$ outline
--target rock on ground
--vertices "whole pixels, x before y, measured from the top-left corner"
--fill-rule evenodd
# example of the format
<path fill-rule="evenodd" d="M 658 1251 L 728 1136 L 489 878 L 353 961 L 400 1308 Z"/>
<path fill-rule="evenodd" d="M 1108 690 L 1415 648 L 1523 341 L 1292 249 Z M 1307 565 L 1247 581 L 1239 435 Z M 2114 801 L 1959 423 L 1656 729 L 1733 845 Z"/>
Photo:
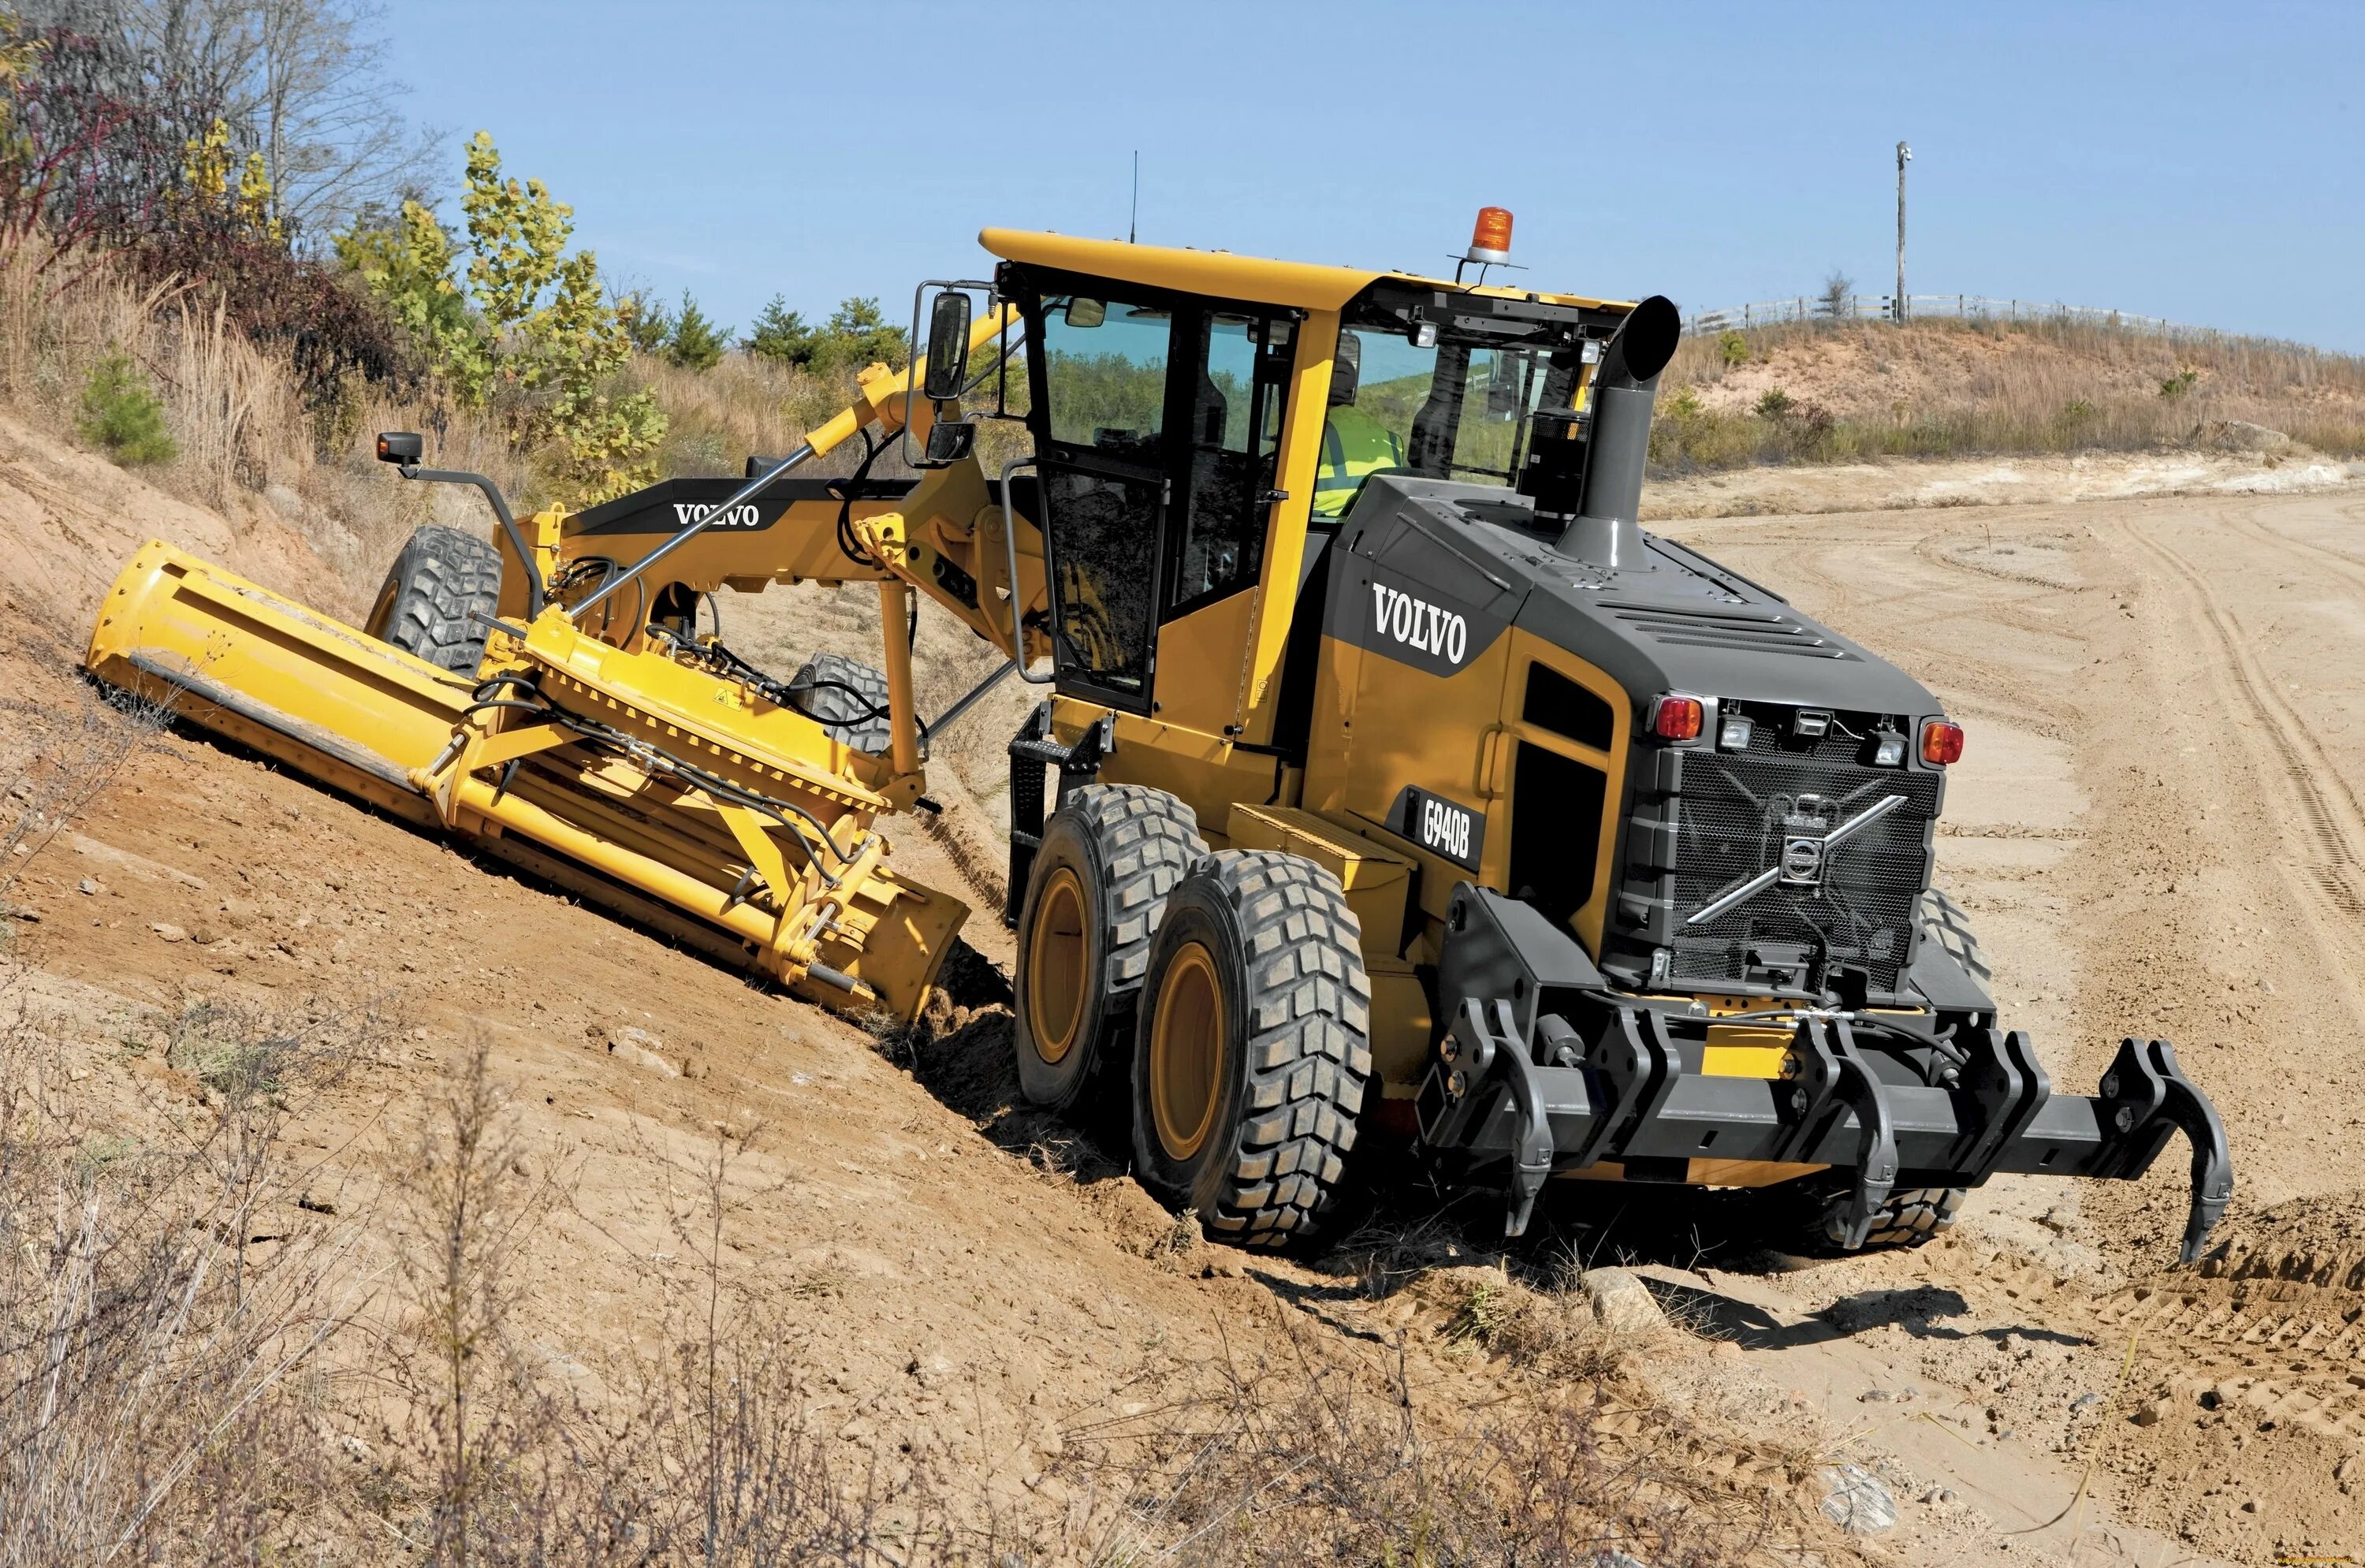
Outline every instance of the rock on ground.
<path fill-rule="evenodd" d="M 1895 1498 L 1885 1483 L 1870 1472 L 1854 1464 L 1842 1464 L 1825 1469 L 1821 1475 L 1828 1490 L 1821 1507 L 1824 1516 L 1852 1533 L 1869 1534 L 1893 1528 L 1899 1519 Z"/>

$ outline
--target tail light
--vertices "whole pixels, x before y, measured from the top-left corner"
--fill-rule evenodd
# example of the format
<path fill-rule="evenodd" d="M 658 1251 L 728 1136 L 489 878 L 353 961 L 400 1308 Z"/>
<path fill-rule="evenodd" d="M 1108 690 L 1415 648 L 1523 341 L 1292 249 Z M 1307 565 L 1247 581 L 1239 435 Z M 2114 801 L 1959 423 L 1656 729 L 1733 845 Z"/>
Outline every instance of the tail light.
<path fill-rule="evenodd" d="M 1704 723 L 1704 708 L 1700 700 L 1687 696 L 1670 694 L 1655 699 L 1651 712 L 1651 729 L 1653 734 L 1663 740 L 1682 741 L 1696 739 L 1701 734 Z"/>
<path fill-rule="evenodd" d="M 1923 761 L 1935 766 L 1950 765 L 1959 760 L 1962 754 L 1965 735 L 1961 726 L 1945 719 L 1933 719 L 1924 723 L 1921 738 L 1921 755 Z"/>

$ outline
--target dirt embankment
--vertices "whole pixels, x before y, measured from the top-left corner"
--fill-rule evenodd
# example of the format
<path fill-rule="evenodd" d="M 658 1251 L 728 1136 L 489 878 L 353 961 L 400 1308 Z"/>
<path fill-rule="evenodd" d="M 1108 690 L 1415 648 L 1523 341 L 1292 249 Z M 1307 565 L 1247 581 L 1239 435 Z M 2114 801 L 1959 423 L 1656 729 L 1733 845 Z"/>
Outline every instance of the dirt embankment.
<path fill-rule="evenodd" d="M 521 1166 L 547 1195 L 521 1238 L 515 1334 L 539 1374 L 591 1400 L 618 1394 L 618 1368 L 664 1344 L 719 1276 L 731 1300 L 767 1311 L 791 1386 L 819 1440 L 902 1476 L 923 1456 L 1014 1518 L 1067 1518 L 1138 1484 L 1153 1528 L 1188 1469 L 1097 1469 L 1171 1411 L 1243 1430 L 1295 1410 L 1304 1383 L 1251 1383 L 1250 1406 L 1197 1404 L 1206 1368 L 1332 1364 L 1398 1402 L 1440 1452 L 1580 1390 L 1594 1414 L 1583 1432 L 1526 1428 L 1525 1451 L 1642 1453 L 1653 1496 L 1725 1530 L 1739 1555 L 1906 1562 L 2074 1551 L 2077 1561 L 2260 1560 L 2272 1551 L 2349 1551 L 2365 1521 L 2352 1505 L 2365 1428 L 2365 1248 L 2343 1153 L 2365 1117 L 2356 1059 L 2365 829 L 2349 780 L 2365 776 L 2365 505 L 2352 497 L 2097 503 L 1688 523 L 1675 532 L 1901 660 L 1971 725 L 1972 752 L 1956 778 L 1940 869 L 1996 957 L 2010 1022 L 2034 1030 L 2057 1082 L 2083 1088 L 2123 1031 L 2170 1034 L 2232 1127 L 2242 1182 L 2229 1251 L 2200 1274 L 2163 1269 L 2181 1220 L 2180 1164 L 2130 1190 L 1998 1182 L 1937 1247 L 1845 1262 L 1810 1263 L 1764 1252 L 1721 1199 L 1662 1204 L 1566 1183 L 1538 1235 L 1507 1261 L 1488 1238 L 1490 1215 L 1384 1199 L 1356 1243 L 1324 1260 L 1239 1260 L 1164 1215 L 1092 1141 L 1013 1103 L 1004 986 L 990 962 L 964 960 L 932 1036 L 886 1043 L 293 778 L 189 736 L 147 750 L 17 878 L 14 984 L 69 1047 L 85 1094 L 205 1113 L 203 1076 L 147 1044 L 196 1008 L 232 1003 L 266 1012 L 367 1000 L 395 1025 L 286 1135 L 308 1152 L 285 1234 L 400 1213 L 432 1093 L 472 1039 L 488 1041 Z M 0 468 L 9 594 L 33 617 L 78 630 L 120 554 L 161 532 L 303 594 L 308 563 L 298 539 L 187 510 L 91 461 L 21 435 Z M 1611 1332 L 1581 1299 L 1533 1293 L 1571 1255 L 1640 1263 L 1680 1327 Z M 0 650 L 19 745 L 64 722 L 84 699 L 72 675 L 22 626 Z M 1844 1536 L 1817 1512 L 1830 1465 L 1853 1462 L 1887 1479 L 1902 1518 L 1880 1533 Z M 358 1272 L 390 1278 L 421 1238 L 391 1219 L 355 1242 Z M 723 1153 L 711 1269 L 684 1243 L 701 1169 Z M 898 859 L 924 879 L 961 887 L 961 871 L 921 834 L 896 834 Z M 1647 1561 L 1683 1561 L 1699 1529 L 1615 1536 Z M 981 890 L 971 935 L 987 961 L 1003 942 Z M 747 620 L 794 652 L 791 622 Z M 396 1296 L 378 1310 L 388 1335 L 401 1328 Z"/>
<path fill-rule="evenodd" d="M 1777 1543 L 1809 1540 L 1827 1562 L 1855 1560 L 1852 1540 L 1819 1513 L 1823 1423 L 1750 1380 L 1693 1378 L 1687 1334 L 1603 1327 L 1579 1295 L 1528 1289 L 1555 1274 L 1541 1252 L 1513 1273 L 1435 1222 L 1387 1212 L 1355 1248 L 1326 1260 L 1250 1260 L 1209 1248 L 1155 1204 L 1081 1130 L 1017 1107 L 1007 1058 L 1007 984 L 984 957 L 958 957 L 928 1033 L 881 1039 L 192 733 L 128 743 L 111 783 L 35 852 L 10 857 L 6 992 L 73 1087 L 75 1137 L 116 1162 L 224 1116 L 242 1045 L 214 1041 L 225 1019 L 251 1019 L 336 1055 L 335 1071 L 296 1102 L 278 1135 L 301 1179 L 256 1210 L 251 1259 L 338 1256 L 355 1329 L 330 1353 L 342 1394 L 308 1394 L 318 1442 L 353 1475 L 342 1484 L 400 1539 L 433 1465 L 402 1466 L 397 1376 L 370 1357 L 425 1333 L 416 1280 L 443 1240 L 427 1202 L 452 1168 L 440 1107 L 472 1047 L 484 1046 L 502 1103 L 499 1179 L 531 1212 L 500 1258 L 508 1305 L 502 1364 L 566 1410 L 622 1412 L 701 1331 L 710 1298 L 748 1328 L 723 1353 L 762 1369 L 802 1442 L 908 1534 L 910 1497 L 1027 1543 L 1030 1561 L 1086 1561 L 1205 1527 L 1226 1542 L 1269 1479 L 1317 1465 L 1373 1518 L 1369 1540 L 1420 1528 L 1426 1487 L 1504 1484 L 1500 1465 L 1557 1506 L 1472 1525 L 1539 1541 L 1576 1528 L 1666 1562 L 1771 1561 Z M 0 476 L 0 545 L 28 564 L 8 579 L 17 615 L 0 642 L 8 760 L 39 772 L 92 701 L 71 663 L 101 588 L 140 538 L 161 532 L 299 595 L 319 570 L 294 533 L 194 513 L 83 455 L 19 431 Z M 965 879 L 940 845 L 905 823 L 891 827 L 899 866 L 956 890 Z M 807 601 L 805 646 L 864 628 L 850 594 Z M 795 615 L 764 608 L 739 619 L 763 652 L 791 652 Z M 1258 1524 L 1258 1554 L 1286 1553 L 1327 1504 Z M 375 1519 L 292 1537 L 369 1556 Z M 988 956 L 1003 941 L 989 907 L 971 932 Z M 1250 1549 L 1201 1545 L 1199 1561 L 1239 1561 Z M 1238 1439 L 1207 1452 L 1206 1423 Z"/>

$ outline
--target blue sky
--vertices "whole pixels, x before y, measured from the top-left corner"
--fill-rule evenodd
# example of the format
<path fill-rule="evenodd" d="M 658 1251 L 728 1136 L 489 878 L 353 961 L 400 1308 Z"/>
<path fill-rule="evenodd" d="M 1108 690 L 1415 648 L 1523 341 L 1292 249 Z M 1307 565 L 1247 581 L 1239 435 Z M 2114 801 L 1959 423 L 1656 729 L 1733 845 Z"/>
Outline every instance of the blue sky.
<path fill-rule="evenodd" d="M 1317 261 L 1429 270 L 1463 246 L 1480 204 L 1515 210 L 1515 255 L 1537 284 L 1615 297 L 1664 292 L 1688 310 L 1815 291 L 1833 265 L 1880 293 L 1894 274 L 1894 142 L 1911 142 L 1909 284 L 1914 292 L 1965 292 L 2101 306 L 2365 352 L 2365 5 L 1631 5 L 1191 4 L 789 5 L 392 0 L 387 25 L 413 118 L 452 132 L 438 183 L 456 188 L 461 139 L 489 129 L 511 173 L 545 179 L 611 274 L 674 297 L 686 286 L 722 321 L 743 326 L 774 292 L 813 317 L 847 294 L 877 295 L 904 312 L 916 280 L 983 269 L 976 231 L 989 224 L 1123 238 L 1133 150 L 1141 151 L 1140 239 Z"/>

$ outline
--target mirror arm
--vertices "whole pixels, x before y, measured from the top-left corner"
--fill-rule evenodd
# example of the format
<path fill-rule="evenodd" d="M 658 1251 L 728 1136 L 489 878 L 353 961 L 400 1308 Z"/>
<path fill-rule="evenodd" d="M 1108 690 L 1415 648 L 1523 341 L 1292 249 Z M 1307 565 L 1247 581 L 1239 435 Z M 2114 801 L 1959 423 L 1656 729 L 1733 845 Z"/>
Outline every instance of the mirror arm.
<path fill-rule="evenodd" d="M 528 622 L 538 617 L 547 599 L 547 588 L 522 532 L 499 489 L 488 476 L 473 472 L 422 468 L 413 462 L 401 465 L 398 470 L 403 478 L 420 481 L 473 485 L 483 492 L 525 572 L 528 588 Z"/>
<path fill-rule="evenodd" d="M 910 336 L 906 342 L 910 358 L 905 375 L 902 428 L 899 438 L 903 462 L 915 468 L 925 467 L 925 454 L 916 458 L 911 442 L 912 413 L 917 399 L 923 395 L 924 361 L 918 351 L 922 305 L 930 288 L 985 293 L 991 302 L 998 298 L 993 282 L 970 279 L 924 279 L 915 286 Z M 1003 307 L 990 303 L 989 309 L 1001 310 Z"/>

